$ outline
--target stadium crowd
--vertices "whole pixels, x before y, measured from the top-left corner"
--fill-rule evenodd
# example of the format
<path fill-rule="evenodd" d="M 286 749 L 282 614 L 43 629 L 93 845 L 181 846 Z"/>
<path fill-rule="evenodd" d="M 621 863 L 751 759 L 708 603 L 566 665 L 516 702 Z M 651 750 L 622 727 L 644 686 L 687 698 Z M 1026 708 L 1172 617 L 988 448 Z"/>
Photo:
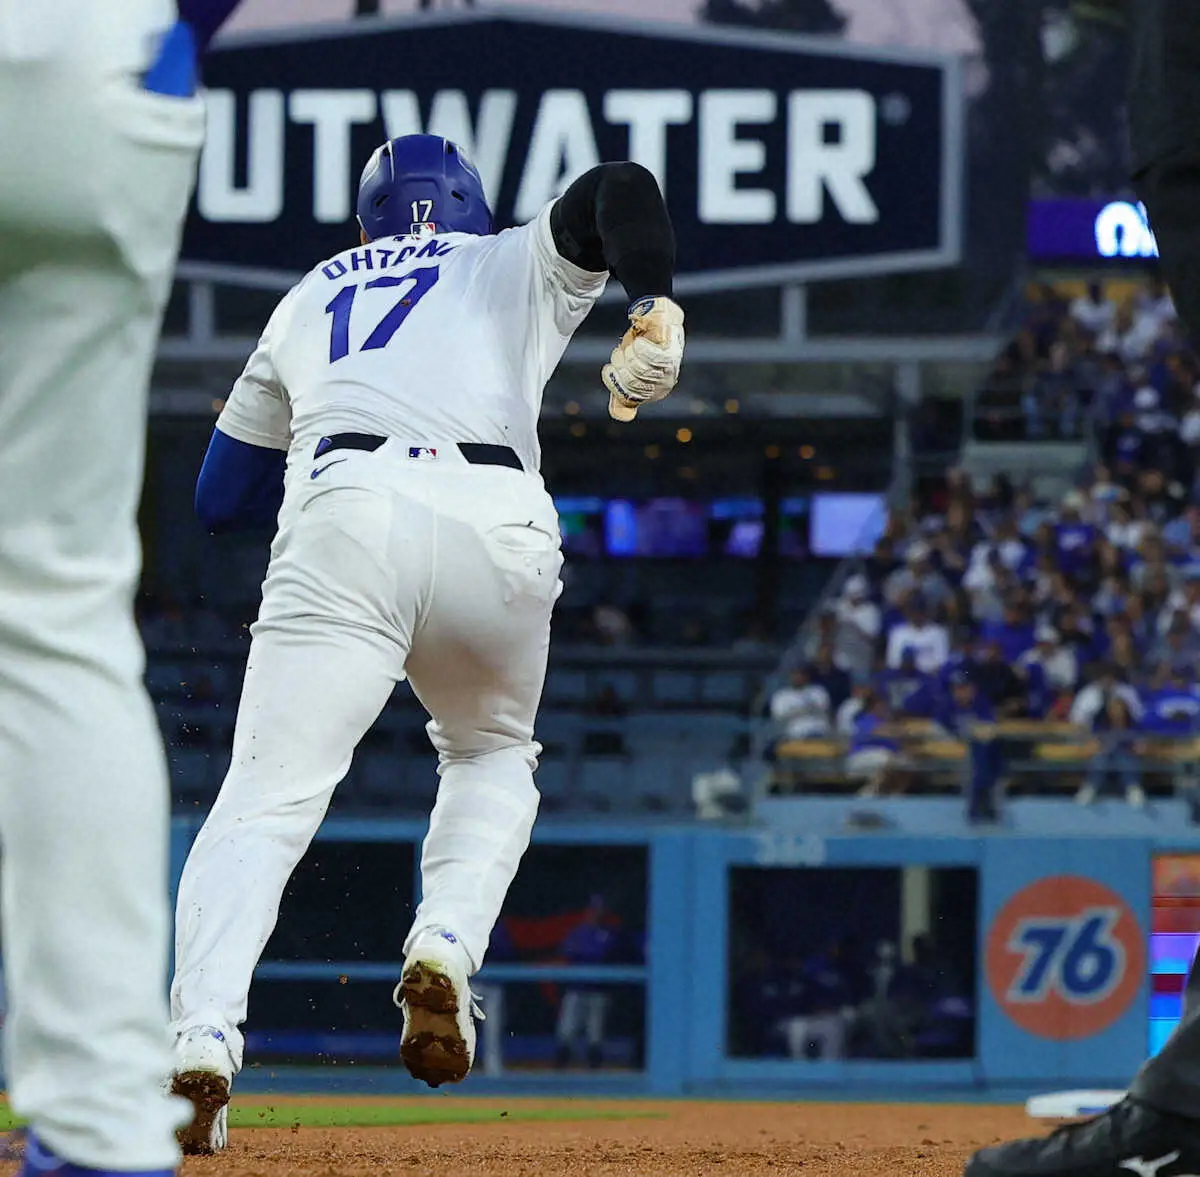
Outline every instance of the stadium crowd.
<path fill-rule="evenodd" d="M 1098 739 L 1077 798 L 1084 804 L 1116 788 L 1134 805 L 1146 804 L 1139 759 L 1170 740 L 1200 733 L 1200 440 L 1200 364 L 1183 343 L 1168 294 L 1153 279 L 1126 305 L 1118 306 L 1097 283 L 1071 302 L 1044 285 L 996 370 L 1020 381 L 1027 438 L 1090 436 L 1096 461 L 1059 502 L 1044 502 L 1003 475 L 982 493 L 961 470 L 952 470 L 937 492 L 893 515 L 874 549 L 821 616 L 802 653 L 803 663 L 769 701 L 780 742 L 841 738 L 846 746 L 845 774 L 869 793 L 904 789 L 914 783 L 902 733 L 916 721 L 969 743 L 972 817 L 995 818 L 995 794 L 1011 745 L 978 737 L 997 721 L 1038 720 L 1088 731 Z"/>

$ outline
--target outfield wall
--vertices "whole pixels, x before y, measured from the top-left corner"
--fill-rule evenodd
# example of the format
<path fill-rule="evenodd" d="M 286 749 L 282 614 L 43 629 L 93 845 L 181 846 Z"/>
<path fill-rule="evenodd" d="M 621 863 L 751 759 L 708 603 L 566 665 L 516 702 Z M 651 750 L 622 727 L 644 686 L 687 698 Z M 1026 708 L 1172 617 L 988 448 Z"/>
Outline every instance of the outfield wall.
<path fill-rule="evenodd" d="M 553 950 L 497 952 L 478 978 L 502 1024 L 485 1029 L 479 1071 L 501 1086 L 556 1081 L 545 1050 L 565 992 L 609 992 L 611 1037 L 598 1078 L 626 1091 L 662 1094 L 769 1087 L 930 1091 L 1124 1084 L 1173 1017 L 1184 970 L 1196 943 L 1186 922 L 1156 924 L 1152 896 L 1157 856 L 1200 854 L 1200 836 L 1172 809 L 1153 819 L 1085 816 L 1094 832 L 1073 837 L 962 831 L 956 836 L 885 833 L 811 833 L 800 805 L 767 829 L 539 822 L 517 913 L 505 923 L 527 939 L 553 917 L 555 900 L 577 885 L 604 889 L 604 864 L 613 862 L 611 892 L 624 907 L 632 950 L 612 963 L 569 963 Z M 269 946 L 252 994 L 248 1062 L 262 1048 L 296 1061 L 331 1061 L 358 1050 L 362 1061 L 394 1059 L 394 1028 L 383 994 L 395 980 L 408 909 L 418 890 L 417 850 L 424 822 L 330 818 L 313 846 L 323 865 L 287 913 L 288 931 L 283 959 Z M 965 994 L 937 997 L 937 1012 L 894 1058 L 879 1057 L 877 1003 L 860 1001 L 847 1046 L 831 1058 L 826 1030 L 842 1016 L 819 1010 L 801 1028 L 805 1057 L 789 1057 L 784 1036 L 773 1031 L 781 977 L 836 939 L 893 939 L 902 951 L 919 936 L 938 943 L 950 973 L 969 976 Z M 332 875 L 334 860 L 366 864 L 382 857 L 413 883 L 411 900 L 364 900 Z M 324 886 L 333 891 L 334 923 L 365 921 L 351 951 L 334 945 L 318 898 Z M 360 991 L 383 1029 L 368 1034 L 343 1008 Z M 178 818 L 174 826 L 173 878 L 199 823 Z M 1187 880 L 1200 873 L 1184 856 L 1171 860 L 1185 875 L 1175 906 L 1190 909 Z M 644 893 L 644 926 L 638 926 L 628 893 Z M 289 994 L 311 994 L 299 1013 Z M 275 1037 L 254 1037 L 276 1023 Z M 320 1017 L 344 1023 L 332 1032 Z"/>

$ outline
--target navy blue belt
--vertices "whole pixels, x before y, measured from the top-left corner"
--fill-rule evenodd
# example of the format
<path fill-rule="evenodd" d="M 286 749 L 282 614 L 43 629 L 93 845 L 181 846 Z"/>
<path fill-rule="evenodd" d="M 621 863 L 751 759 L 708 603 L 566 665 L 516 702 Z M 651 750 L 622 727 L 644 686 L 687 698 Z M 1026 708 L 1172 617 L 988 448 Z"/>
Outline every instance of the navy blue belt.
<path fill-rule="evenodd" d="M 524 467 L 515 451 L 510 446 L 484 443 L 457 443 L 457 448 L 469 464 L 500 466 L 522 471 Z M 320 438 L 314 452 L 314 460 L 336 450 L 357 450 L 373 452 L 381 447 L 388 439 L 382 436 L 358 433 L 340 433 Z M 413 456 L 435 455 L 436 451 L 431 448 L 421 447 L 421 453 Z"/>

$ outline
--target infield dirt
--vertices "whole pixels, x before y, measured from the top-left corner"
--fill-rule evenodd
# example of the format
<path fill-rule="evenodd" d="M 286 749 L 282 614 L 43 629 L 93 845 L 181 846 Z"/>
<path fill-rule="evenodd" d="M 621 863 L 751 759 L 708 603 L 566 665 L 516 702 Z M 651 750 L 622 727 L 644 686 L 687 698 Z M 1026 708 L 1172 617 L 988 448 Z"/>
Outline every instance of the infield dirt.
<path fill-rule="evenodd" d="M 927 1104 L 477 1100 L 439 1099 L 439 1116 L 461 1102 L 465 1114 L 477 1117 L 482 1109 L 494 1110 L 495 1121 L 361 1128 L 234 1128 L 229 1149 L 218 1157 L 188 1159 L 182 1177 L 546 1177 L 559 1174 L 575 1177 L 760 1177 L 791 1172 L 806 1177 L 958 1177 L 972 1149 L 1018 1135 L 1039 1134 L 1046 1130 L 1014 1106 Z M 569 1117 L 574 1110 L 592 1119 L 521 1121 L 510 1118 L 534 1109 Z M 305 1105 L 335 1103 L 327 1098 L 307 1101 L 283 1098 L 269 1102 L 303 1115 Z M 629 1119 L 594 1118 L 626 1115 Z"/>

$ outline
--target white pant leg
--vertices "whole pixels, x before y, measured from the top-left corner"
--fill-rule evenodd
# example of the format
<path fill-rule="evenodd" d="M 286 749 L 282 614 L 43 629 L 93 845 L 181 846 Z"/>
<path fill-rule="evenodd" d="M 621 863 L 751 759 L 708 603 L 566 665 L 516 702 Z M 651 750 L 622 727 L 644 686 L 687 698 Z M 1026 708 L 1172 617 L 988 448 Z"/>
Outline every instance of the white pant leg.
<path fill-rule="evenodd" d="M 584 995 L 582 991 L 568 988 L 562 995 L 556 1025 L 556 1039 L 559 1044 L 573 1046 L 582 1022 L 582 1006 Z"/>
<path fill-rule="evenodd" d="M 810 1042 L 816 1045 L 818 1057 L 824 1059 L 841 1058 L 845 1055 L 846 1021 L 840 1013 L 829 1013 L 786 1019 L 783 1026 L 790 1056 L 794 1058 L 806 1058 Z"/>
<path fill-rule="evenodd" d="M 442 475 L 443 491 L 438 497 L 438 541 L 432 597 L 414 641 L 407 666 L 413 688 L 433 718 L 428 733 L 439 754 L 440 783 L 421 860 L 422 897 L 405 950 L 423 928 L 451 928 L 468 954 L 472 971 L 480 968 L 494 924 L 530 837 L 539 797 L 532 778 L 539 751 L 532 732 L 545 675 L 551 610 L 560 590 L 561 551 L 552 503 L 536 481 L 506 469 L 472 468 L 460 476 Z"/>
<path fill-rule="evenodd" d="M 189 854 L 178 891 L 172 1015 L 175 1032 L 202 1023 L 224 1031 L 237 1069 L 242 1065 L 243 1039 L 237 1028 L 245 1019 L 252 973 L 276 923 L 282 891 L 323 818 L 334 789 L 347 773 L 355 747 L 383 708 L 402 672 L 411 619 L 429 563 L 432 528 L 428 509 L 381 492 L 334 486 L 315 494 L 300 487 L 304 510 L 285 507 L 285 521 L 274 547 L 252 643 L 235 732 L 231 766 L 217 800 Z M 399 537 L 399 559 L 392 543 L 393 530 Z"/>
<path fill-rule="evenodd" d="M 590 1047 L 597 1047 L 603 1045 L 609 999 L 609 995 L 601 991 L 591 991 L 587 995 L 585 1022 L 586 1040 Z"/>
<path fill-rule="evenodd" d="M 847 1028 L 846 1018 L 840 1013 L 826 1013 L 814 1020 L 813 1035 L 819 1046 L 820 1057 L 826 1059 L 840 1059 L 844 1057 Z"/>
<path fill-rule="evenodd" d="M 141 682 L 143 655 L 130 610 L 140 559 L 135 517 L 141 482 L 148 376 L 204 123 L 201 103 L 145 94 L 126 81 L 0 60 L 0 749 L 0 828 L 4 844 L 3 911 L 9 1014 L 6 1029 L 7 1074 L 12 1105 L 57 1154 L 84 1166 L 136 1170 L 172 1168 L 178 1157 L 173 1131 L 187 1111 L 161 1090 L 168 1067 L 166 1025 L 168 795 L 160 740 Z"/>
<path fill-rule="evenodd" d="M 811 1040 L 811 1020 L 806 1017 L 793 1017 L 782 1020 L 779 1027 L 785 1039 L 789 1056 L 794 1059 L 806 1057 L 809 1044 Z"/>

